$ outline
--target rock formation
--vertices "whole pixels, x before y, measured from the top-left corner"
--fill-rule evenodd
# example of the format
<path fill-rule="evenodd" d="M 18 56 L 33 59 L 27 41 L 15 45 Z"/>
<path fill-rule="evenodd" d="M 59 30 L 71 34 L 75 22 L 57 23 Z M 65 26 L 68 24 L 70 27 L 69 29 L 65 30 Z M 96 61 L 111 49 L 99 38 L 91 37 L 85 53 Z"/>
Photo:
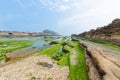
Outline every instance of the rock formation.
<path fill-rule="evenodd" d="M 88 41 L 81 40 L 81 42 L 80 42 L 86 49 L 86 59 L 87 69 L 89 80 L 120 80 L 120 60 L 119 62 L 120 56 L 120 52 L 109 48 L 104 46 L 103 45 Z"/>
<path fill-rule="evenodd" d="M 59 35 L 59 34 L 53 31 L 46 29 L 42 32 L 49 35 Z"/>
<path fill-rule="evenodd" d="M 44 30 L 43 32 L 32 32 L 30 33 L 30 32 L 18 32 L 18 31 L 0 31 L 0 36 L 15 36 L 15 37 L 24 37 L 24 36 L 61 36 L 57 33 L 53 31 L 47 30 L 48 31 Z M 49 31 L 49 32 L 48 32 Z"/>
<path fill-rule="evenodd" d="M 110 41 L 115 44 L 120 45 L 120 19 L 116 19 L 114 20 L 113 20 L 111 24 L 108 25 L 103 27 L 99 27 L 95 30 L 93 30 L 93 29 L 87 32 L 85 32 L 81 34 L 79 34 L 80 37 L 91 38 L 89 39 L 99 40 Z"/>

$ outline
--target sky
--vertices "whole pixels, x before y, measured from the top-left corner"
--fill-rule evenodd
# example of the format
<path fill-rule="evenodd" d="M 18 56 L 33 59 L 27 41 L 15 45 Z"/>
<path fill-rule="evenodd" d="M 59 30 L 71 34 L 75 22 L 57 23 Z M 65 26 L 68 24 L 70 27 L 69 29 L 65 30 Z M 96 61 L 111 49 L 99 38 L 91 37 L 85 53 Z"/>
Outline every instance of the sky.
<path fill-rule="evenodd" d="M 74 34 L 78 34 L 88 30 L 98 28 L 96 27 L 101 27 L 108 24 L 113 20 L 116 18 L 120 18 L 120 0 L 0 0 L 0 30 L 9 31 L 13 31 L 32 32 L 41 32 L 45 29 L 49 29 L 57 32 L 62 35 L 70 35 L 74 33 Z"/>

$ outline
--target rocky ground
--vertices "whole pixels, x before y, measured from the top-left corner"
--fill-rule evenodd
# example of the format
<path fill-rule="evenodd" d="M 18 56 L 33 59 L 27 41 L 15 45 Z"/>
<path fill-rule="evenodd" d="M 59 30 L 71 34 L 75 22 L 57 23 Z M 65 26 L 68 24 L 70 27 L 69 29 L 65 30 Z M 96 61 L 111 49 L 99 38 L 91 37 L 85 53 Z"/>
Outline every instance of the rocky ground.
<path fill-rule="evenodd" d="M 120 51 L 113 50 L 100 44 L 95 43 L 88 41 L 81 41 L 81 45 L 82 43 L 85 47 L 86 46 L 87 51 L 86 54 L 86 62 L 88 66 L 88 71 L 89 79 L 92 80 L 120 80 L 120 60 L 119 62 L 120 58 Z"/>
<path fill-rule="evenodd" d="M 22 60 L 18 62 L 16 62 L 12 64 L 6 65 L 5 67 L 1 67 L 0 70 L 0 80 L 30 80 L 31 78 L 35 78 L 35 80 L 67 80 L 67 77 L 69 72 L 69 68 L 67 67 L 61 67 L 56 64 L 57 63 L 52 63 L 55 61 L 50 60 L 52 59 L 46 56 L 31 56 L 33 57 L 29 57 Z"/>

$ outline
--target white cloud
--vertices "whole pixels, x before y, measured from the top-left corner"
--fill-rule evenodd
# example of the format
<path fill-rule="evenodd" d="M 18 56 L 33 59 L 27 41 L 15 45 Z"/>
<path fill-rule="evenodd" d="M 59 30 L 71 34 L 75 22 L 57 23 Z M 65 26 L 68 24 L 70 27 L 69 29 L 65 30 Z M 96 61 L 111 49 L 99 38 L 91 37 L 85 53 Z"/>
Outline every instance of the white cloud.
<path fill-rule="evenodd" d="M 88 17 L 100 17 L 105 16 L 111 12 L 111 11 L 104 10 L 100 8 L 95 8 L 97 9 L 92 9 L 84 12 L 82 13 L 75 14 L 67 18 L 65 18 L 62 20 L 61 20 L 59 24 L 67 25 L 71 25 L 71 24 L 75 23 L 75 24 L 80 22 L 82 18 L 83 19 L 84 17 L 84 19 Z M 102 11 L 104 12 L 99 12 Z"/>
<path fill-rule="evenodd" d="M 62 0 L 65 2 L 69 2 L 69 0 Z"/>
<path fill-rule="evenodd" d="M 39 0 L 42 7 L 43 7 L 47 8 L 56 12 L 57 10 L 57 12 L 66 11 L 76 7 L 77 6 L 79 5 L 77 4 L 81 2 L 78 0 L 58 0 L 60 1 L 56 0 Z"/>
<path fill-rule="evenodd" d="M 59 14 L 61 17 L 62 18 L 58 18 L 58 21 L 57 26 L 59 26 L 58 30 L 59 29 L 62 29 L 67 30 L 68 28 L 72 30 L 80 32 L 79 31 L 89 30 L 89 29 L 98 27 L 103 26 L 106 24 L 110 23 L 113 19 L 118 17 L 119 19 L 120 17 L 120 0 L 31 0 L 27 2 L 32 2 L 33 5 L 37 5 L 52 11 L 55 12 L 59 12 Z M 26 0 L 16 0 L 19 4 L 20 5 L 24 7 L 25 7 L 27 3 L 25 5 L 24 1 Z M 56 26 L 56 23 L 55 24 Z"/>
<path fill-rule="evenodd" d="M 60 5 L 59 8 L 60 11 L 64 11 L 69 9 L 70 7 L 66 5 L 67 6 L 63 5 Z"/>
<path fill-rule="evenodd" d="M 109 23 L 114 19 L 116 18 L 120 18 L 120 9 L 119 9 L 120 7 L 119 2 L 120 4 L 120 0 L 102 0 L 98 2 L 95 1 L 97 0 L 90 1 L 92 0 L 84 0 L 84 1 L 78 4 L 76 4 L 78 8 L 78 6 L 80 7 L 75 10 L 79 12 L 77 12 L 73 13 L 68 16 L 63 18 L 58 21 L 58 25 L 63 26 L 64 26 L 64 29 L 67 25 L 68 27 L 66 28 L 71 28 L 72 31 L 72 29 L 74 30 L 75 28 L 82 32 L 82 31 L 87 30 L 98 27 L 103 26 Z M 80 11 L 79 11 L 80 9 L 84 9 Z M 71 12 L 73 11 L 72 9 Z"/>

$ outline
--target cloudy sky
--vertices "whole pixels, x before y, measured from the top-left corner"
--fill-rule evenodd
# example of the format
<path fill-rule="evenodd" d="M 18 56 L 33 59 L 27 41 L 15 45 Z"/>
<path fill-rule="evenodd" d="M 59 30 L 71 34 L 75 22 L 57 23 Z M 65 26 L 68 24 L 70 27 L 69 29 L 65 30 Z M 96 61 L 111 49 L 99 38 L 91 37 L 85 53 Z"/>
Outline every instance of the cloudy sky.
<path fill-rule="evenodd" d="M 116 18 L 120 18 L 120 0 L 0 0 L 0 30 L 13 31 L 17 31 L 36 32 L 40 32 L 44 30 L 44 29 L 48 29 L 53 30 L 63 35 L 69 35 L 73 33 L 80 33 L 86 31 L 87 31 L 93 28 L 94 30 L 96 27 L 100 27 L 109 24 L 112 20 Z"/>

